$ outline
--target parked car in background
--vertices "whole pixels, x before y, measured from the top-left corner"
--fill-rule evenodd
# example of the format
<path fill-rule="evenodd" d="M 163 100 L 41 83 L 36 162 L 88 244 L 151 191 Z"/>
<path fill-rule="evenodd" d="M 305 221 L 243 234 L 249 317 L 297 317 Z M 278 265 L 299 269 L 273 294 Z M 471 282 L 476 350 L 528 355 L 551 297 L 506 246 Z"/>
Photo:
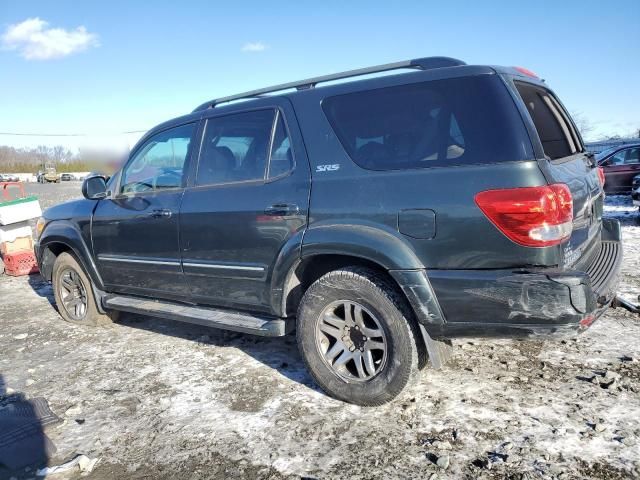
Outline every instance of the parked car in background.
<path fill-rule="evenodd" d="M 635 176 L 632 182 L 632 200 L 634 205 L 640 207 L 640 174 Z"/>
<path fill-rule="evenodd" d="M 635 144 L 610 148 L 600 153 L 595 155 L 598 165 L 603 168 L 606 179 L 604 189 L 606 194 L 628 194 L 631 190 L 633 178 L 640 173 L 640 144 Z"/>
<path fill-rule="evenodd" d="M 62 174 L 61 175 L 61 181 L 69 181 L 74 180 L 74 176 L 68 173 L 64 173 Z"/>
<path fill-rule="evenodd" d="M 610 306 L 616 295 L 622 256 L 619 222 L 603 217 L 603 181 L 570 116 L 548 85 L 525 68 L 468 65 L 456 59 L 435 57 L 379 66 L 285 84 L 206 102 L 191 113 L 156 126 L 142 138 L 123 167 L 113 177 L 91 176 L 82 183 L 83 198 L 49 208 L 38 222 L 37 258 L 43 277 L 52 282 L 57 307 L 64 320 L 84 325 L 99 325 L 115 311 L 126 311 L 260 335 L 282 336 L 295 329 L 301 355 L 316 382 L 332 396 L 361 405 L 379 405 L 394 398 L 428 359 L 439 366 L 452 336 L 499 336 L 577 332 L 588 327 Z M 352 77 L 405 69 L 404 73 L 356 80 Z M 339 79 L 353 81 L 322 85 Z"/>

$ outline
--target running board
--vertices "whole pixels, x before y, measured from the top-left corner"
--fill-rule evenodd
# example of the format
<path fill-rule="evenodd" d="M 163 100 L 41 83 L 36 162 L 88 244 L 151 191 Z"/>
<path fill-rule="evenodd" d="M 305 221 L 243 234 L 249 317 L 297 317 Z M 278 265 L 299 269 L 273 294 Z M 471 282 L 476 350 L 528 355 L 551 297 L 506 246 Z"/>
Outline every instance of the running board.
<path fill-rule="evenodd" d="M 193 306 L 156 300 L 125 296 L 108 295 L 103 301 L 105 308 L 139 314 L 146 315 L 221 329 L 270 337 L 284 336 L 292 329 L 293 322 L 275 317 L 259 317 L 251 314 L 199 306 Z"/>

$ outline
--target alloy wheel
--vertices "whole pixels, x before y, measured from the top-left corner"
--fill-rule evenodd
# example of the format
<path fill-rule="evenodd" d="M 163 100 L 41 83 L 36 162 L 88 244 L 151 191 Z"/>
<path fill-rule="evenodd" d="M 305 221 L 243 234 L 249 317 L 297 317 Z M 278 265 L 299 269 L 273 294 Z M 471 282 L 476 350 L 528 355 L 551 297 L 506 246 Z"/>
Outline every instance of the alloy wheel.
<path fill-rule="evenodd" d="M 387 358 L 387 340 L 380 321 L 373 313 L 357 302 L 341 300 L 332 303 L 324 309 L 316 323 L 316 345 L 325 363 L 334 374 L 347 381 L 365 382 L 371 380 L 384 368 Z"/>
<path fill-rule="evenodd" d="M 88 300 L 86 289 L 79 274 L 74 269 L 66 268 L 61 272 L 58 285 L 60 297 L 62 301 L 63 307 L 69 316 L 76 320 L 82 320 L 86 317 Z"/>

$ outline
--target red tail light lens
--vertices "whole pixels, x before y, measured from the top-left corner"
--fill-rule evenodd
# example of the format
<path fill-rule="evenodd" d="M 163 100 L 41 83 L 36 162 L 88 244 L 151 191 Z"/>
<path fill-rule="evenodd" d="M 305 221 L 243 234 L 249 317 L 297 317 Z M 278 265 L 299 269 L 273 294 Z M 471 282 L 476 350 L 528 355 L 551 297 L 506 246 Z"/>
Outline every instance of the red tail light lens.
<path fill-rule="evenodd" d="M 604 171 L 603 167 L 597 167 L 597 172 L 600 183 L 603 188 L 606 180 Z"/>
<path fill-rule="evenodd" d="M 573 204 L 571 192 L 566 184 L 554 184 L 546 186 L 491 190 L 480 192 L 475 197 L 476 204 L 496 227 L 511 240 L 521 245 L 531 247 L 543 247 L 556 245 L 568 239 L 571 235 L 573 224 Z"/>

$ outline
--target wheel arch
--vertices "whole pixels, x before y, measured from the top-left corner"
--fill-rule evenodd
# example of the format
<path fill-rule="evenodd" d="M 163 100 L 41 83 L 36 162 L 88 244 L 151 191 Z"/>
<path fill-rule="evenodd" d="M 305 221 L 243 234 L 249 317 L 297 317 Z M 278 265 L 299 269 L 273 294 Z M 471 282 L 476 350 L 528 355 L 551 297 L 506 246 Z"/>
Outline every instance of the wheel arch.
<path fill-rule="evenodd" d="M 289 271 L 282 289 L 281 303 L 278 307 L 282 315 L 286 317 L 295 316 L 299 302 L 302 297 L 311 284 L 324 275 L 331 271 L 350 266 L 358 266 L 367 267 L 381 274 L 386 276 L 395 284 L 395 280 L 390 276 L 383 266 L 366 258 L 358 256 L 343 254 L 332 254 L 327 253 L 307 256 L 300 259 L 293 265 Z"/>
<path fill-rule="evenodd" d="M 63 252 L 70 252 L 76 257 L 96 288 L 103 289 L 103 283 L 91 254 L 91 250 L 86 243 L 77 228 L 69 222 L 65 221 L 56 221 L 47 225 L 39 241 L 38 254 L 38 261 L 42 275 L 46 280 L 51 281 L 52 277 L 54 263 L 57 257 Z"/>
<path fill-rule="evenodd" d="M 270 283 L 272 310 L 278 315 L 284 317 L 294 315 L 300 298 L 308 286 L 315 280 L 329 271 L 346 266 L 366 266 L 383 273 L 397 286 L 397 282 L 388 272 L 395 270 L 420 269 L 425 268 L 409 244 L 397 231 L 383 225 L 365 223 L 357 224 L 348 220 L 338 223 L 318 222 L 290 239 L 279 254 Z"/>

